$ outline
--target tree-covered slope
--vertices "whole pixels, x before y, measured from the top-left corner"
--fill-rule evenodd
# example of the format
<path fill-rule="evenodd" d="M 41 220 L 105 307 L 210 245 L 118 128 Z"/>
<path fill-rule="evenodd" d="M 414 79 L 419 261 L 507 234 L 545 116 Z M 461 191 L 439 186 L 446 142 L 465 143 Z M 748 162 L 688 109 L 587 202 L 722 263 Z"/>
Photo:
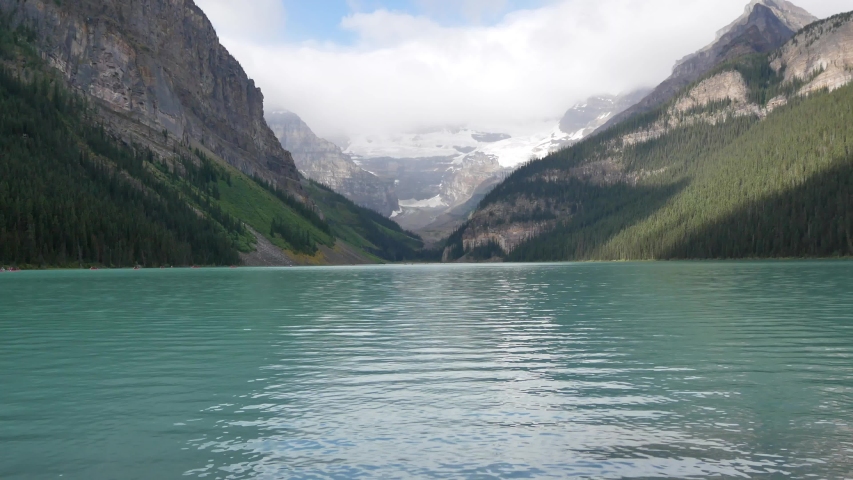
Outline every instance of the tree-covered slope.
<path fill-rule="evenodd" d="M 439 260 L 438 252 L 424 250 L 424 242 L 415 234 L 404 230 L 396 223 L 377 212 L 360 206 L 329 188 L 312 180 L 308 182 L 305 188 L 309 195 L 324 213 L 334 235 L 350 244 L 384 260 L 394 262 Z"/>
<path fill-rule="evenodd" d="M 22 82 L 4 68 L 0 68 L 0 264 L 68 266 L 90 264 L 123 266 L 181 264 L 231 264 L 240 262 L 235 245 L 242 229 L 234 219 L 211 209 L 201 216 L 178 192 L 161 181 L 146 165 L 150 164 L 150 152 L 135 150 L 116 141 L 85 118 L 86 107 L 78 97 L 68 94 L 56 83 L 44 77 Z"/>
<path fill-rule="evenodd" d="M 716 135 L 729 137 L 730 141 L 720 149 L 689 148 L 678 150 L 668 137 L 656 141 L 659 155 L 672 146 L 674 151 L 666 156 L 676 168 L 643 187 L 626 187 L 636 198 L 626 194 L 605 196 L 609 200 L 624 198 L 624 206 L 599 217 L 583 214 L 559 226 L 555 230 L 523 244 L 508 256 L 513 260 L 718 258 L 828 256 L 853 255 L 853 121 L 853 85 L 831 93 L 824 93 L 796 102 L 774 113 L 763 122 L 755 122 L 740 136 L 732 124 L 710 128 Z M 696 134 L 699 127 L 684 129 L 683 134 Z M 586 202 L 596 205 L 596 199 L 587 197 Z M 646 160 L 657 161 L 660 157 L 653 155 Z"/>
<path fill-rule="evenodd" d="M 420 259 L 422 243 L 379 214 L 338 200 L 336 195 L 317 186 L 310 188 L 319 201 L 305 203 L 260 178 L 249 178 L 200 145 L 191 146 L 163 133 L 164 144 L 171 152 L 129 142 L 112 133 L 85 97 L 67 90 L 61 79 L 46 67 L 32 47 L 26 29 L 0 29 L 0 265 L 40 267 L 207 265 L 234 265 L 257 248 L 260 236 L 282 251 L 282 258 L 316 258 L 316 264 L 326 261 L 319 249 L 333 247 L 341 240 L 354 246 L 353 254 L 371 262 Z"/>
<path fill-rule="evenodd" d="M 851 173 L 853 161 L 853 86 L 849 85 L 830 91 L 814 87 L 826 84 L 828 69 L 818 60 L 799 76 L 787 78 L 780 52 L 743 57 L 722 65 L 686 88 L 670 102 L 644 114 L 633 117 L 580 144 L 522 167 L 486 197 L 470 221 L 448 240 L 443 260 L 480 260 L 495 256 L 515 261 L 625 259 L 785 257 L 853 255 L 853 196 Z M 826 44 L 819 35 L 850 38 L 851 17 L 848 13 L 800 31 L 790 44 L 810 44 L 809 56 L 819 50 L 835 59 L 850 59 L 845 42 Z M 842 73 L 851 66 L 839 61 L 830 66 L 834 89 L 846 81 Z"/>

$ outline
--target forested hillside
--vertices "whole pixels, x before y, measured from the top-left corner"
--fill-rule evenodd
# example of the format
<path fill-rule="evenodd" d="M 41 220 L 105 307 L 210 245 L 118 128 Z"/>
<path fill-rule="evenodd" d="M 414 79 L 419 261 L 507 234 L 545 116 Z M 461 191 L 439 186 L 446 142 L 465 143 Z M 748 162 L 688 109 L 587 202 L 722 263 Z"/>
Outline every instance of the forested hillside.
<path fill-rule="evenodd" d="M 324 213 L 334 235 L 350 244 L 384 260 L 393 262 L 416 261 L 440 261 L 440 252 L 425 250 L 423 240 L 415 234 L 404 230 L 396 223 L 377 212 L 360 206 L 326 186 L 311 180 L 305 188 L 309 195 L 317 204 Z"/>
<path fill-rule="evenodd" d="M 819 68 L 804 77 L 785 82 L 785 68 L 772 68 L 778 54 L 746 56 L 721 66 L 693 84 L 672 101 L 646 114 L 638 115 L 582 143 L 519 169 L 485 198 L 473 218 L 448 240 L 444 260 L 481 260 L 498 257 L 513 261 L 546 261 L 559 260 L 794 257 L 853 256 L 853 86 L 847 85 L 833 91 L 817 90 L 806 96 L 797 94 L 812 81 L 820 81 L 823 70 Z M 848 27 L 850 14 L 826 20 L 825 31 Z M 715 96 L 715 89 L 727 92 L 725 96 Z"/>
<path fill-rule="evenodd" d="M 30 33 L 20 29 L 0 29 L 0 248 L 0 265 L 31 267 L 230 265 L 241 263 L 241 255 L 255 250 L 259 234 L 290 256 L 315 256 L 320 246 L 333 247 L 341 240 L 351 243 L 361 257 L 375 262 L 420 259 L 421 242 L 378 214 L 345 202 L 328 203 L 337 196 L 315 185 L 311 189 L 329 212 L 328 216 L 313 204 L 305 204 L 260 178 L 249 178 L 200 147 L 190 147 L 171 140 L 173 152 L 163 156 L 139 144 L 130 144 L 110 133 L 86 98 L 70 91 L 43 63 L 29 43 Z"/>

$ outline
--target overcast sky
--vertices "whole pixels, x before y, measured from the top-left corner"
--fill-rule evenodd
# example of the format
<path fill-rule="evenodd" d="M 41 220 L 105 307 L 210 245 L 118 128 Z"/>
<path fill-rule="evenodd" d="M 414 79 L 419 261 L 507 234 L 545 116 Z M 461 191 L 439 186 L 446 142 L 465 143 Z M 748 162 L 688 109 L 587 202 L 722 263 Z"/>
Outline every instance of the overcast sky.
<path fill-rule="evenodd" d="M 458 126 L 519 134 L 557 118 L 575 103 L 593 94 L 625 92 L 642 86 L 654 86 L 669 75 L 673 62 L 713 41 L 715 32 L 741 15 L 747 0 L 245 0 L 195 0 L 215 25 L 222 41 L 264 91 L 267 110 L 288 109 L 300 115 L 320 136 L 333 137 L 371 133 L 405 132 L 440 126 Z M 795 2 L 820 18 L 853 9 L 851 0 L 800 0 Z"/>

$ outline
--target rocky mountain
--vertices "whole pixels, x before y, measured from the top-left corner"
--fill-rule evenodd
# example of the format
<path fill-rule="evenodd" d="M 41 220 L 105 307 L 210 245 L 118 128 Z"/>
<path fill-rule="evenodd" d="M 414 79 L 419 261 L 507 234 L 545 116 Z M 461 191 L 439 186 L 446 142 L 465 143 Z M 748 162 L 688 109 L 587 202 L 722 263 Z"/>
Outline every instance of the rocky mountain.
<path fill-rule="evenodd" d="M 678 92 L 704 75 L 716 66 L 730 60 L 744 55 L 770 52 L 780 47 L 793 37 L 796 32 L 818 19 L 805 10 L 785 0 L 753 0 L 746 7 L 743 15 L 718 32 L 716 40 L 699 51 L 687 56 L 676 63 L 672 75 L 634 106 L 608 120 L 600 129 L 606 129 L 636 114 L 647 112 L 668 101 Z"/>
<path fill-rule="evenodd" d="M 851 14 L 835 16 L 827 21 L 809 25 L 779 51 L 774 57 L 771 66 L 777 72 L 784 73 L 784 82 L 792 84 L 809 80 L 802 88 L 801 93 L 809 93 L 822 89 L 835 90 L 853 81 L 853 24 L 850 20 Z"/>
<path fill-rule="evenodd" d="M 472 217 L 449 238 L 444 256 L 445 261 L 487 259 L 494 256 L 523 261 L 538 260 L 700 258 L 853 255 L 853 124 L 848 119 L 853 100 L 853 12 L 808 25 L 778 49 L 766 54 L 746 54 L 714 67 L 645 115 L 626 120 L 569 148 L 522 167 L 488 194 Z"/>
<path fill-rule="evenodd" d="M 569 109 L 560 121 L 559 126 L 560 130 L 569 136 L 569 140 L 560 146 L 568 146 L 588 136 L 615 116 L 636 104 L 650 93 L 651 89 L 641 89 L 622 95 L 604 95 L 591 97 L 585 101 L 576 105 Z"/>
<path fill-rule="evenodd" d="M 406 228 L 421 233 L 427 240 L 437 240 L 444 237 L 466 220 L 477 204 L 490 190 L 513 170 L 533 158 L 540 158 L 580 141 L 613 116 L 634 104 L 649 91 L 639 90 L 622 95 L 603 95 L 590 98 L 570 108 L 559 122 L 544 126 L 541 130 L 515 137 L 508 134 L 449 128 L 403 135 L 365 136 L 352 139 L 347 150 L 361 166 L 385 180 L 395 183 L 400 202 L 393 218 Z"/>
<path fill-rule="evenodd" d="M 399 208 L 398 200 L 394 189 L 394 182 L 383 180 L 358 165 L 336 145 L 315 135 L 306 123 L 297 115 L 291 112 L 282 111 L 268 114 L 267 121 L 284 148 L 291 153 L 298 169 L 307 177 L 329 187 L 345 196 L 357 204 L 389 216 Z"/>
<path fill-rule="evenodd" d="M 0 180 L 0 264 L 76 267 L 92 266 L 235 265 L 351 264 L 424 259 L 423 242 L 388 219 L 300 176 L 291 154 L 284 149 L 264 118 L 263 95 L 233 57 L 221 46 L 210 22 L 191 0 L 78 0 L 72 1 L 0 0 L 0 143 L 4 144 Z"/>
<path fill-rule="evenodd" d="M 259 176 L 305 200 L 296 167 L 290 154 L 283 149 L 264 119 L 263 95 L 239 64 L 220 43 L 213 26 L 192 0 L 86 0 L 64 1 L 42 0 L 0 0 L 0 10 L 14 26 L 20 26 L 31 31 L 38 50 L 51 66 L 60 71 L 70 86 L 94 100 L 109 128 L 124 138 L 147 145 L 165 157 L 178 146 L 200 148 L 222 159 L 245 174 Z"/>

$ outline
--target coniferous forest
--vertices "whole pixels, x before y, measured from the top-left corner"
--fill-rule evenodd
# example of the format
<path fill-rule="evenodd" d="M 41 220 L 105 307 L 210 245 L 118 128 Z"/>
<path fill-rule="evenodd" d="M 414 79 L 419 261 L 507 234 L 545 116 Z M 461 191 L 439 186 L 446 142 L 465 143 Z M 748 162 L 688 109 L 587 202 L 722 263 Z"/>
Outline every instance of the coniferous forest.
<path fill-rule="evenodd" d="M 32 266 L 97 264 L 115 266 L 148 265 L 232 264 L 239 262 L 237 251 L 225 228 L 210 217 L 200 215 L 183 200 L 179 193 L 157 180 L 145 165 L 151 153 L 121 144 L 87 118 L 87 106 L 78 96 L 67 94 L 56 82 L 44 77 L 23 82 L 4 67 L 0 72 L 0 203 L 0 263 Z"/>
<path fill-rule="evenodd" d="M 341 238 L 380 260 L 419 260 L 423 243 L 377 213 L 340 200 L 340 196 L 314 185 L 311 191 L 335 202 L 323 204 L 332 223 L 326 221 L 314 206 L 304 204 L 259 177 L 250 178 L 214 160 L 197 148 L 177 151 L 170 160 L 159 158 L 148 148 L 121 140 L 100 125 L 97 113 L 82 96 L 68 91 L 61 80 L 52 75 L 29 45 L 31 31 L 0 29 L 0 64 L 0 266 L 41 267 L 235 265 L 241 262 L 240 253 L 251 253 L 260 234 L 279 247 L 296 254 L 316 255 L 321 244 L 331 248 Z M 22 61 L 28 66 L 20 71 L 9 67 Z"/>
<path fill-rule="evenodd" d="M 727 70 L 740 71 L 748 85 L 750 101 L 762 103 L 780 94 L 790 95 L 788 104 L 770 113 L 764 121 L 752 116 L 731 117 L 715 124 L 700 122 L 677 124 L 660 137 L 623 148 L 619 152 L 626 174 L 638 179 L 634 185 L 629 182 L 590 182 L 576 177 L 557 182 L 551 180 L 555 172 L 567 172 L 589 161 L 611 156 L 613 147 L 624 134 L 671 121 L 667 104 L 647 114 L 639 115 L 579 144 L 522 167 L 483 199 L 480 209 L 524 199 L 543 205 L 538 213 L 527 212 L 511 219 L 498 218 L 478 228 L 498 228 L 506 221 L 551 221 L 553 227 L 506 253 L 498 245 L 465 250 L 462 243 L 465 232 L 477 227 L 473 221 L 460 228 L 447 242 L 451 258 L 501 257 L 511 261 L 563 261 L 580 260 L 826 257 L 853 256 L 853 84 L 832 92 L 820 91 L 804 97 L 793 94 L 804 82 L 782 83 L 780 74 L 769 67 L 769 56 L 749 56 L 719 67 L 711 75 Z M 713 113 L 730 106 L 726 101 L 683 114 Z"/>

